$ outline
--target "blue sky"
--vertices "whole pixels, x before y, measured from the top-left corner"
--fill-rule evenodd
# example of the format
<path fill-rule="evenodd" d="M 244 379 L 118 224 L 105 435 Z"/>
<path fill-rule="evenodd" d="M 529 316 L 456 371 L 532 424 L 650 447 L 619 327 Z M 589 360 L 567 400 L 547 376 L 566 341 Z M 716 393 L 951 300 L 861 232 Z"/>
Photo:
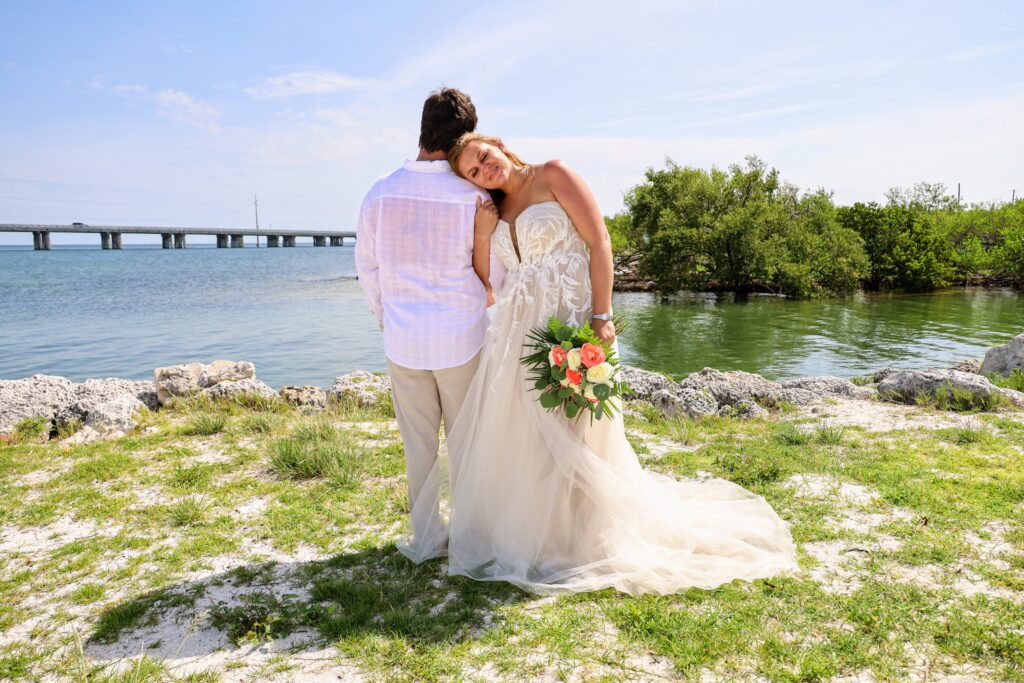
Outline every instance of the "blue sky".
<path fill-rule="evenodd" d="M 252 196 L 258 192 L 262 226 L 351 228 L 363 193 L 375 179 L 415 153 L 421 101 L 441 83 L 465 89 L 478 105 L 481 131 L 500 135 L 528 160 L 563 158 L 589 181 L 605 214 L 621 210 L 623 194 L 668 157 L 688 166 L 727 165 L 757 153 L 798 186 L 833 190 L 837 201 L 880 200 L 888 187 L 924 180 L 962 186 L 967 201 L 1009 199 L 1012 189 L 1024 194 L 1024 5 L 1018 2 L 517 2 L 409 2 L 343 3 L 333 2 L 0 2 L 0 222 L 245 226 L 252 224 Z M 56 243 L 94 243 L 98 237 L 61 235 Z M 30 243 L 30 235 L 0 235 L 0 243 Z"/>

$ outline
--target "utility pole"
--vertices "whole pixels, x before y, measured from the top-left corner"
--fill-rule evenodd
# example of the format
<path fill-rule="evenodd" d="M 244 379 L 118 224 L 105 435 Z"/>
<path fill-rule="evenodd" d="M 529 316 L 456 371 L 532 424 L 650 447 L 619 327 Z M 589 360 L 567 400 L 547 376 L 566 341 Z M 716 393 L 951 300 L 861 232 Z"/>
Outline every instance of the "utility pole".
<path fill-rule="evenodd" d="M 260 245 L 259 238 L 259 233 L 258 210 L 258 198 L 256 194 L 254 194 L 255 221 L 256 227 L 256 238 L 257 242 L 256 246 L 258 249 Z"/>

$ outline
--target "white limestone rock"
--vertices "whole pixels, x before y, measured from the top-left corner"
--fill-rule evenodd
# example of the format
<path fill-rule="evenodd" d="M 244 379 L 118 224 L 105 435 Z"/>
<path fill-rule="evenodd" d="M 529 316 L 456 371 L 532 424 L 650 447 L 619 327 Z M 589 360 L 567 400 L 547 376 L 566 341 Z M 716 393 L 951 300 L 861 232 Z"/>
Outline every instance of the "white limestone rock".
<path fill-rule="evenodd" d="M 1016 336 L 1007 344 L 991 348 L 987 351 L 978 372 L 983 375 L 997 374 L 1004 375 L 1010 375 L 1015 368 L 1024 369 L 1024 333 Z"/>
<path fill-rule="evenodd" d="M 285 386 L 281 388 L 279 393 L 282 399 L 292 405 L 300 407 L 306 407 L 316 409 L 322 409 L 326 407 L 327 399 L 327 392 L 323 388 L 309 385 L 304 386 Z"/>
<path fill-rule="evenodd" d="M 775 405 L 784 401 L 798 405 L 806 404 L 815 401 L 818 397 L 814 392 L 801 388 L 787 388 L 756 374 L 739 371 L 724 372 L 710 368 L 705 368 L 699 372 L 693 373 L 680 382 L 680 387 L 709 392 L 719 404 L 733 405 L 744 400 L 751 400 L 761 404 Z"/>
<path fill-rule="evenodd" d="M 351 401 L 362 407 L 368 407 L 376 405 L 380 402 L 383 396 L 389 394 L 391 390 L 390 377 L 372 374 L 361 369 L 336 378 L 333 385 L 327 392 L 328 398 L 336 402 Z"/>
<path fill-rule="evenodd" d="M 188 363 L 158 368 L 154 370 L 155 383 L 157 388 L 159 403 L 164 406 L 171 405 L 176 398 L 189 396 L 199 392 L 203 388 L 198 384 L 205 367 L 202 363 Z"/>
<path fill-rule="evenodd" d="M 221 382 L 232 382 L 247 379 L 255 379 L 255 367 L 253 363 L 246 361 L 217 360 L 212 363 L 205 365 L 198 379 L 198 383 L 201 388 L 211 387 Z"/>
<path fill-rule="evenodd" d="M 626 365 L 621 365 L 616 376 L 619 381 L 623 381 L 630 387 L 630 391 L 623 397 L 629 400 L 650 400 L 655 393 L 661 391 L 667 391 L 673 394 L 678 388 L 677 383 L 661 374 Z"/>
<path fill-rule="evenodd" d="M 838 396 L 856 399 L 870 399 L 874 392 L 869 388 L 855 385 L 848 379 L 831 376 L 819 376 L 782 381 L 779 386 L 785 389 L 800 389 L 809 391 L 818 396 Z"/>
<path fill-rule="evenodd" d="M 232 397 L 244 394 L 254 395 L 268 399 L 277 399 L 278 395 L 273 389 L 261 381 L 253 378 L 248 378 L 235 381 L 223 381 L 201 391 L 201 394 L 215 399 Z"/>
<path fill-rule="evenodd" d="M 37 374 L 28 378 L 15 380 L 0 380 L 0 434 L 12 433 L 16 425 L 23 419 L 33 417 L 43 417 L 52 421 L 75 400 L 75 384 L 63 377 Z"/>

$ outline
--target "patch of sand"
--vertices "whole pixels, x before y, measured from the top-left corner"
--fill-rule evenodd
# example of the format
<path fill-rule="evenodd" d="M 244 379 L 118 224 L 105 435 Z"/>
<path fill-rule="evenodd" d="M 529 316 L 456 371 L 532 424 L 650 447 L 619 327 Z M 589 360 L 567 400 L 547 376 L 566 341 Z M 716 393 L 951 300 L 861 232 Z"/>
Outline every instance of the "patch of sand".
<path fill-rule="evenodd" d="M 956 414 L 942 413 L 920 407 L 870 400 L 861 400 L 842 398 L 835 398 L 827 403 L 813 403 L 801 408 L 800 415 L 818 418 L 827 418 L 830 424 L 841 426 L 862 427 L 868 431 L 877 432 L 912 429 L 942 429 L 956 426 Z"/>

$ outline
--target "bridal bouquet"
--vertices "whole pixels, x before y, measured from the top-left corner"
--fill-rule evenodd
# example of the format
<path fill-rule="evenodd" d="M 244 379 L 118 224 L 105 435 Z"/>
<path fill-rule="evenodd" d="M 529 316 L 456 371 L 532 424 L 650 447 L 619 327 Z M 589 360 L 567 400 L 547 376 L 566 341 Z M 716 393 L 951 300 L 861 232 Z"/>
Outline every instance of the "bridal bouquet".
<path fill-rule="evenodd" d="M 577 329 L 551 317 L 546 327 L 535 327 L 528 335 L 529 343 L 525 346 L 533 352 L 521 358 L 521 363 L 530 368 L 529 379 L 534 382 L 534 388 L 541 392 L 539 400 L 544 409 L 553 410 L 563 407 L 568 418 L 577 418 L 589 410 L 592 419 L 613 415 L 618 409 L 611 399 L 626 392 L 629 388 L 616 378 L 620 364 L 611 345 L 597 337 L 589 322 Z M 625 326 L 625 320 L 615 317 L 615 326 L 620 332 Z"/>

